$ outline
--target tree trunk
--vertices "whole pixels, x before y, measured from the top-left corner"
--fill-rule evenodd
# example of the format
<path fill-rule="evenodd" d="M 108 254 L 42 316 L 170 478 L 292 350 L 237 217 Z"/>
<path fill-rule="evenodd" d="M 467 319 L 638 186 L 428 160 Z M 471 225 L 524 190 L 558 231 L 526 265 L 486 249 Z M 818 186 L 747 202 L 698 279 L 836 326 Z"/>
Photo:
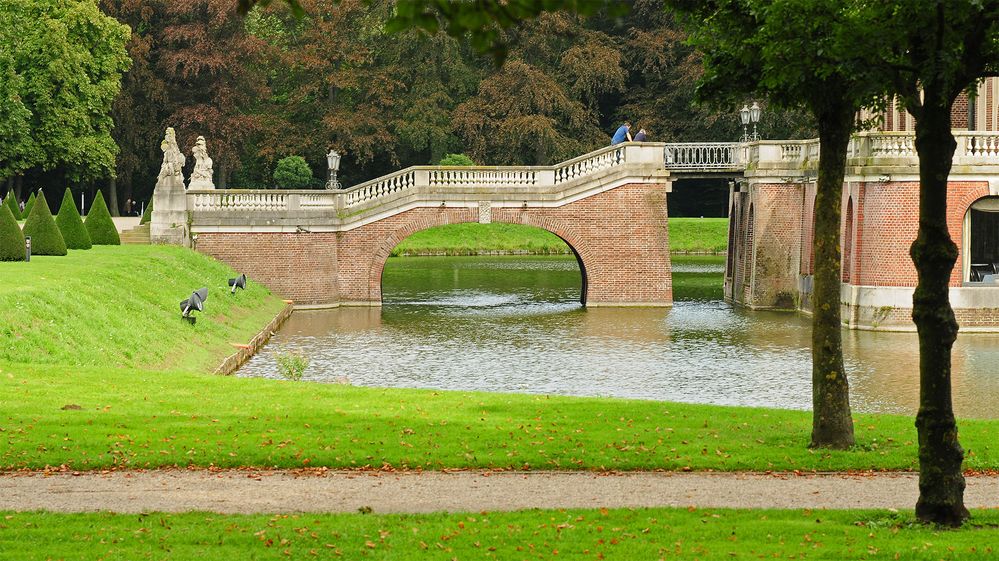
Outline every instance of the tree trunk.
<path fill-rule="evenodd" d="M 227 167 L 225 164 L 221 164 L 219 170 L 219 184 L 218 188 L 223 190 L 227 188 Z"/>
<path fill-rule="evenodd" d="M 920 404 L 916 419 L 919 447 L 920 495 L 916 505 L 916 517 L 924 522 L 959 527 L 970 515 L 963 502 L 965 483 L 962 471 L 963 450 L 959 443 L 951 396 L 951 348 L 957 336 L 958 327 L 949 299 L 949 281 L 958 253 L 947 228 L 947 182 L 956 145 L 951 129 L 951 103 L 945 102 L 940 94 L 927 88 L 924 92 L 923 112 L 916 124 L 916 148 L 919 156 L 920 182 L 919 231 L 909 251 L 918 272 L 918 283 L 913 296 L 913 319 L 917 327 L 920 353 Z"/>
<path fill-rule="evenodd" d="M 117 183 L 116 178 L 113 177 L 108 180 L 108 206 L 111 217 L 116 217 L 120 216 L 117 193 Z"/>
<path fill-rule="evenodd" d="M 854 432 L 849 401 L 849 386 L 843 359 L 841 329 L 841 243 L 840 234 L 842 197 L 846 155 L 852 127 L 854 110 L 850 107 L 836 106 L 817 112 L 820 143 L 820 157 L 816 189 L 813 248 L 815 266 L 812 299 L 812 361 L 813 425 L 810 447 L 844 449 L 854 445 Z"/>
<path fill-rule="evenodd" d="M 15 177 L 14 186 L 14 190 L 17 202 L 22 201 L 23 183 L 23 174 L 19 174 Z"/>

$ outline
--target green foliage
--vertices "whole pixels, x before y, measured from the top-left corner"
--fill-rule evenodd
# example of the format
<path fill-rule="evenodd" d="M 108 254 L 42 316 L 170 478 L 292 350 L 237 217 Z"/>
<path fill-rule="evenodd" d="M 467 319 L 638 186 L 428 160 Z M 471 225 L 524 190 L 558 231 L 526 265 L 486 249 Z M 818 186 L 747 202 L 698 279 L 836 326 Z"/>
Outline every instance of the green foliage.
<path fill-rule="evenodd" d="M 458 153 L 460 154 L 447 154 L 439 161 L 438 165 L 445 166 L 472 166 L 476 165 L 474 161 L 471 158 L 464 154 Z"/>
<path fill-rule="evenodd" d="M 102 192 L 98 190 L 94 201 L 86 217 L 85 225 L 91 241 L 95 245 L 120 245 L 120 237 L 116 227 L 104 201 Z"/>
<path fill-rule="evenodd" d="M 117 148 L 110 134 L 113 124 L 110 114 L 111 105 L 120 88 L 121 75 L 130 65 L 125 46 L 130 29 L 101 13 L 96 1 L 38 0 L 6 0 L 0 5 L 0 78 L 0 104 L 4 109 L 0 122 L 0 170 L 18 171 L 36 167 L 46 170 L 62 166 L 71 180 L 105 177 L 114 170 Z"/>
<path fill-rule="evenodd" d="M 140 219 L 140 225 L 148 223 L 151 219 L 151 213 L 153 209 L 153 198 L 151 197 L 145 207 L 142 215 Z"/>
<path fill-rule="evenodd" d="M 306 161 L 301 156 L 288 156 L 278 161 L 273 177 L 275 184 L 278 188 L 289 189 L 301 189 L 309 187 L 313 180 L 312 171 Z"/>
<path fill-rule="evenodd" d="M 36 197 L 34 192 L 32 191 L 29 195 L 28 199 L 25 201 L 25 205 L 22 213 L 21 214 L 22 219 L 27 218 L 31 211 L 34 205 Z"/>
<path fill-rule="evenodd" d="M 90 249 L 92 245 L 90 236 L 75 205 L 71 191 L 67 187 L 58 213 L 56 218 L 56 222 L 62 234 L 68 249 Z"/>
<path fill-rule="evenodd" d="M 24 224 L 23 233 L 25 237 L 31 236 L 32 248 L 32 255 L 67 256 L 67 247 L 62 235 L 52 216 L 43 192 L 39 191 L 38 196 Z"/>
<path fill-rule="evenodd" d="M 16 196 L 13 190 L 11 190 L 4 199 L 3 205 L 7 207 L 10 211 L 15 220 L 20 220 L 21 216 L 18 201 L 16 200 Z"/>
<path fill-rule="evenodd" d="M 25 240 L 20 227 L 7 205 L 0 205 L 0 261 L 23 261 L 25 258 Z"/>
<path fill-rule="evenodd" d="M 309 360 L 302 352 L 294 351 L 280 352 L 275 356 L 280 374 L 286 379 L 293 381 L 301 381 L 309 364 Z"/>

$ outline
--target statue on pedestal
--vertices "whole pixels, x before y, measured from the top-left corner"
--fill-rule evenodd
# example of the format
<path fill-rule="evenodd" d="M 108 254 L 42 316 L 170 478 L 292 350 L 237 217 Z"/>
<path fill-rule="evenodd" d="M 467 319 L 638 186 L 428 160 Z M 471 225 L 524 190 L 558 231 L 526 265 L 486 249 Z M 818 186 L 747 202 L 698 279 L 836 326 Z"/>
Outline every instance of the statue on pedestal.
<path fill-rule="evenodd" d="M 159 181 L 173 177 L 179 177 L 183 181 L 182 169 L 186 161 L 186 158 L 179 148 L 176 139 L 174 130 L 171 126 L 166 129 L 165 137 L 161 144 L 161 149 L 164 154 L 163 161 L 158 176 Z"/>
<path fill-rule="evenodd" d="M 192 148 L 192 154 L 195 159 L 195 165 L 191 175 L 188 189 L 214 189 L 213 176 L 213 160 L 207 155 L 206 143 L 203 136 L 198 136 L 195 144 Z"/>

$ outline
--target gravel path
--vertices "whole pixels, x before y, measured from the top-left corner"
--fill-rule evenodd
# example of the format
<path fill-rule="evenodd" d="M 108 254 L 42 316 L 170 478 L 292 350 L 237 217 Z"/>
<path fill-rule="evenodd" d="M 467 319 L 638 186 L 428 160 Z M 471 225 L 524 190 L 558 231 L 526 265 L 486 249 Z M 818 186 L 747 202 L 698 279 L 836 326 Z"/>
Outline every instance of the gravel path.
<path fill-rule="evenodd" d="M 598 474 L 573 472 L 453 472 L 393 473 L 371 472 L 338 472 L 313 473 L 225 471 L 173 471 L 118 472 L 103 474 L 0 474 L 0 510 L 45 510 L 65 512 L 108 511 L 131 513 L 154 511 L 176 512 L 193 510 L 228 513 L 325 512 L 355 512 L 366 506 L 376 513 L 453 511 L 501 511 L 535 508 L 566 508 L 687 506 L 749 508 L 885 508 L 912 509 L 918 495 L 916 474 L 834 475 L 651 473 Z M 999 508 L 999 476 L 969 477 L 965 500 L 968 507 Z"/>

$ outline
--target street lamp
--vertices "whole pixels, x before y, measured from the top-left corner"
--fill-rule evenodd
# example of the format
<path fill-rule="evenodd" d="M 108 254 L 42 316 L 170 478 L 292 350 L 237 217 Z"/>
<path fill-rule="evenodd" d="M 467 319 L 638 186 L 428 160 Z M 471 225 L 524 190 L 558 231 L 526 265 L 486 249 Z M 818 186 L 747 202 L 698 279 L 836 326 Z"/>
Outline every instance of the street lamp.
<path fill-rule="evenodd" d="M 757 132 L 757 124 L 760 118 L 761 109 L 757 102 L 754 102 L 751 107 L 745 105 L 739 112 L 740 118 L 743 128 L 743 142 L 754 141 L 759 140 L 759 136 Z M 748 126 L 751 122 L 753 126 L 753 133 L 751 137 L 748 133 Z"/>
<path fill-rule="evenodd" d="M 337 179 L 337 173 L 339 169 L 341 159 L 341 155 L 335 150 L 331 149 L 327 155 L 327 159 L 329 172 L 329 178 L 325 188 L 329 190 L 338 189 L 341 187 Z"/>
<path fill-rule="evenodd" d="M 759 122 L 761 114 L 761 109 L 757 102 L 754 102 L 750 108 L 750 119 L 753 124 L 753 131 L 752 140 L 757 141 L 759 140 L 759 136 L 757 132 L 757 123 Z"/>

